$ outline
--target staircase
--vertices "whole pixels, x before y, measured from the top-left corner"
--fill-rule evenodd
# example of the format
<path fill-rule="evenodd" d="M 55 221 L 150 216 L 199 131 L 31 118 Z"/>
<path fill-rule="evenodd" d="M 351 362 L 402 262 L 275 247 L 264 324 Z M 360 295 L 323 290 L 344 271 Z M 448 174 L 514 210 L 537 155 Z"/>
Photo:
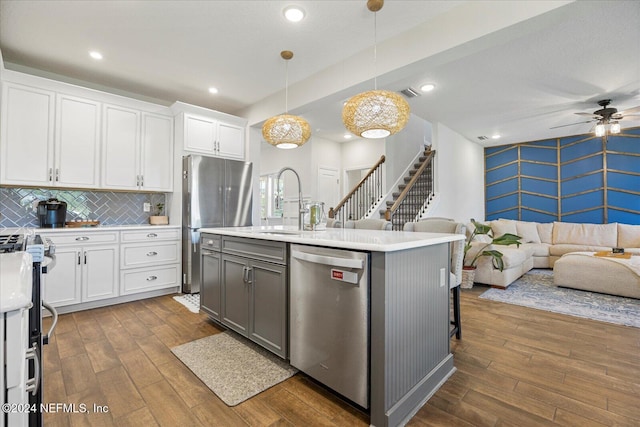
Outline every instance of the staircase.
<path fill-rule="evenodd" d="M 425 211 L 432 200 L 434 196 L 433 175 L 433 161 L 436 151 L 427 149 L 424 153 L 417 161 L 404 179 L 404 183 L 399 185 L 397 191 L 392 194 L 393 200 L 386 202 L 386 209 L 380 210 L 380 217 L 392 222 L 392 226 L 393 230 L 402 230 L 405 223 L 418 220 Z"/>

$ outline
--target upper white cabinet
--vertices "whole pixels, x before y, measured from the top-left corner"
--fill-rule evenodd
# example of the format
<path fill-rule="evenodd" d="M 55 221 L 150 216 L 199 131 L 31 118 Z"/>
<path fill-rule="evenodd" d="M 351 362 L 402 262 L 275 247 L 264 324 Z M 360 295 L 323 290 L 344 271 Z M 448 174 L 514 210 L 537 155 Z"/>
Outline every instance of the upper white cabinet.
<path fill-rule="evenodd" d="M 1 135 L 1 156 L 0 179 L 2 184 L 23 185 L 51 185 L 53 177 L 53 154 L 55 93 L 25 86 L 10 84 L 3 84 L 2 98 Z"/>
<path fill-rule="evenodd" d="M 182 140 L 183 149 L 188 152 L 200 153 L 205 155 L 244 160 L 245 156 L 245 120 L 214 111 L 200 108 L 181 103 L 175 103 L 177 109 L 182 110 L 186 109 L 190 111 L 181 111 L 176 120 L 178 142 Z M 199 110 L 201 114 L 196 113 L 190 110 Z"/>
<path fill-rule="evenodd" d="M 96 188 L 100 187 L 99 178 L 100 131 L 100 103 L 86 99 L 63 95 L 57 95 L 56 114 L 55 146 L 54 150 L 55 156 L 53 175 L 54 185 L 82 188 Z"/>
<path fill-rule="evenodd" d="M 186 113 L 183 114 L 184 131 L 184 150 L 210 155 L 243 160 L 244 158 L 244 127 L 220 121 L 212 118 Z"/>
<path fill-rule="evenodd" d="M 173 178 L 173 121 L 171 117 L 142 112 L 135 110 L 112 105 L 105 105 L 103 117 L 104 121 L 103 132 L 103 180 L 103 185 L 109 188 L 127 190 L 164 191 L 168 192 L 172 191 Z"/>
<path fill-rule="evenodd" d="M 11 71 L 5 72 L 11 78 L 2 82 L 2 114 L 0 118 L 0 184 L 25 186 L 87 188 L 168 192 L 173 191 L 174 118 L 166 107 Z"/>

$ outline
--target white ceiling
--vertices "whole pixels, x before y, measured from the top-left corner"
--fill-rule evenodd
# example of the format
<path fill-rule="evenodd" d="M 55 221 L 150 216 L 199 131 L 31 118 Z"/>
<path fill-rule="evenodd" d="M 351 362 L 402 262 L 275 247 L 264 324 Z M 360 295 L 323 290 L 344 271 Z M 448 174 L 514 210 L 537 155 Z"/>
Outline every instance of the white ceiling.
<path fill-rule="evenodd" d="M 301 82 L 364 51 L 373 54 L 373 14 L 366 9 L 364 0 L 320 1 L 26 1 L 0 0 L 0 47 L 7 68 L 41 70 L 159 100 L 168 105 L 178 100 L 236 115 L 285 88 L 284 63 L 278 53 L 286 48 L 296 55 L 289 65 L 289 85 Z M 592 124 L 581 124 L 550 130 L 554 126 L 585 121 L 576 112 L 597 110 L 597 100 L 611 98 L 613 106 L 622 110 L 640 105 L 640 1 L 578 1 L 384 74 L 383 86 L 391 91 L 418 85 L 427 78 L 438 85 L 434 92 L 409 100 L 413 113 L 432 122 L 441 122 L 474 142 L 481 135 L 502 134 L 500 141 L 489 140 L 486 145 L 534 140 L 588 132 Z M 455 8 L 462 10 L 478 2 L 456 1 L 411 1 L 389 0 L 377 15 L 377 44 L 397 39 L 408 31 L 437 20 Z M 319 103 L 303 110 L 316 135 L 340 141 L 344 132 L 340 117 L 341 103 Z M 308 15 L 300 24 L 287 23 L 281 14 L 285 6 L 294 3 L 301 5 Z M 99 50 L 105 57 L 98 63 L 87 56 L 90 49 Z M 485 17 L 476 15 L 471 25 L 481 25 Z M 207 87 L 218 87 L 219 95 L 209 95 Z M 623 122 L 624 127 L 640 125 L 639 120 Z"/>

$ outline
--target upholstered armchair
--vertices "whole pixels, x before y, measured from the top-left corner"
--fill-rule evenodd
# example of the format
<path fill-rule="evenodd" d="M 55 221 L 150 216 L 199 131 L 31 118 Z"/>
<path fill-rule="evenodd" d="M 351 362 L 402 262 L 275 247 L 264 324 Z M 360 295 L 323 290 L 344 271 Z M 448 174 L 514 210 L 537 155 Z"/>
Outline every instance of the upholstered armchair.
<path fill-rule="evenodd" d="M 383 219 L 378 219 L 368 218 L 370 219 L 351 220 L 345 221 L 344 228 L 358 229 L 381 230 L 389 231 L 392 230 L 392 223 Z"/>
<path fill-rule="evenodd" d="M 462 271 L 464 256 L 464 240 L 460 240 L 452 243 L 451 254 L 450 277 L 450 288 L 453 294 L 454 320 L 451 322 L 454 326 L 450 333 L 451 337 L 455 334 L 457 339 L 461 339 L 460 308 L 460 285 L 462 281 Z M 404 227 L 404 231 L 443 233 L 460 234 L 465 235 L 466 227 L 463 223 L 459 223 L 447 218 L 428 218 L 417 222 L 406 223 Z"/>

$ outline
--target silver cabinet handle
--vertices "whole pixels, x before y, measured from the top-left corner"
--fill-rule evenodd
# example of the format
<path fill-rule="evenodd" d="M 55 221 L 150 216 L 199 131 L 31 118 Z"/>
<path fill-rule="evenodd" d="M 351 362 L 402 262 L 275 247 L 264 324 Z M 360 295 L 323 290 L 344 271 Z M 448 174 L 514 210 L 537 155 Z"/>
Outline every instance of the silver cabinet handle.
<path fill-rule="evenodd" d="M 86 266 L 87 262 L 87 253 L 85 250 L 84 255 L 84 263 Z"/>
<path fill-rule="evenodd" d="M 80 265 L 81 265 L 81 256 L 80 252 L 77 252 L 77 264 Z"/>
<path fill-rule="evenodd" d="M 30 392 L 35 396 L 38 391 L 40 383 L 40 362 L 39 358 L 37 354 L 37 345 L 35 342 L 32 347 L 27 350 L 25 354 L 25 359 L 29 360 L 33 359 L 35 364 L 34 369 L 34 377 L 27 380 L 26 383 L 25 391 Z"/>
<path fill-rule="evenodd" d="M 55 181 L 58 182 L 59 180 L 59 168 L 56 168 L 55 173 Z"/>
<path fill-rule="evenodd" d="M 158 237 L 157 236 L 157 234 L 155 233 L 151 233 L 147 234 L 147 237 L 152 238 Z"/>
<path fill-rule="evenodd" d="M 142 175 L 140 175 L 140 186 L 143 187 L 144 185 L 144 176 Z"/>
<path fill-rule="evenodd" d="M 153 275 L 148 277 L 145 279 L 148 281 L 153 281 L 157 279 L 157 276 Z"/>
<path fill-rule="evenodd" d="M 78 237 L 74 240 L 79 241 L 87 241 L 91 238 L 84 236 L 80 236 L 82 237 Z"/>
<path fill-rule="evenodd" d="M 49 180 L 49 181 L 53 181 L 53 168 L 49 168 L 48 174 Z"/>
<path fill-rule="evenodd" d="M 151 251 L 146 254 L 148 256 L 156 256 L 158 253 L 154 251 Z"/>
<path fill-rule="evenodd" d="M 251 284 L 252 282 L 251 277 L 250 279 L 251 270 L 253 270 L 249 267 L 245 266 L 243 266 L 243 281 L 248 284 Z"/>

